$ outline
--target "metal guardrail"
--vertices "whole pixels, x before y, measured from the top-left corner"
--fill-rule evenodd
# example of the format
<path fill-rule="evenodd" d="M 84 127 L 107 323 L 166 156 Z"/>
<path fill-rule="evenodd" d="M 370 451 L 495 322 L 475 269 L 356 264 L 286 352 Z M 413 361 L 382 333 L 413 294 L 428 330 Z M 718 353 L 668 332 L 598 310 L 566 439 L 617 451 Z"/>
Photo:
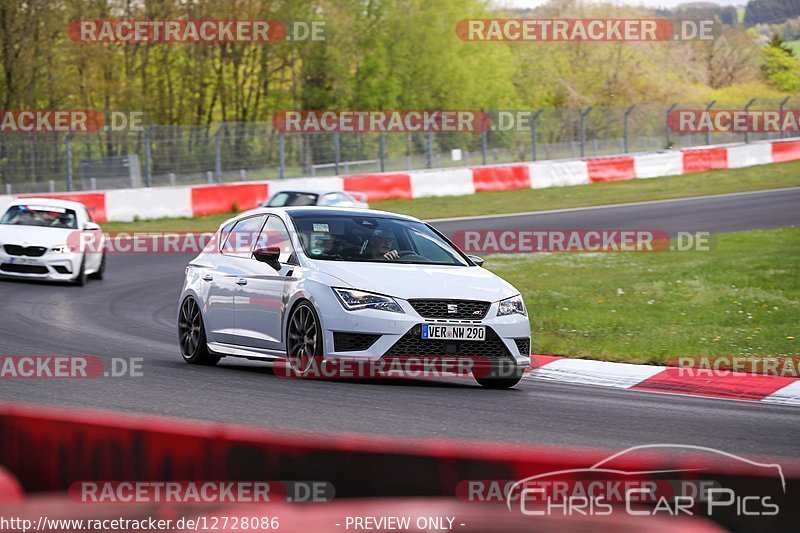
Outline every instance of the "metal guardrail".
<path fill-rule="evenodd" d="M 176 126 L 150 125 L 134 132 L 0 134 L 0 191 L 7 193 L 31 193 L 132 187 L 132 181 L 145 186 L 159 186 L 333 175 L 362 170 L 395 171 L 607 155 L 778 138 L 782 135 L 756 133 L 740 134 L 718 133 L 677 134 L 668 130 L 667 115 L 674 109 L 782 109 L 800 105 L 798 98 L 791 104 L 788 97 L 782 100 L 749 99 L 745 102 L 674 103 L 670 105 L 644 104 L 622 107 L 551 108 L 524 110 L 528 117 L 527 128 L 503 128 L 498 115 L 521 112 L 492 110 L 492 128 L 483 132 L 441 133 L 283 133 L 269 122 L 227 123 L 211 126 Z M 85 175 L 91 168 L 109 168 L 104 175 Z M 130 161 L 129 167 L 110 165 L 110 161 Z"/>

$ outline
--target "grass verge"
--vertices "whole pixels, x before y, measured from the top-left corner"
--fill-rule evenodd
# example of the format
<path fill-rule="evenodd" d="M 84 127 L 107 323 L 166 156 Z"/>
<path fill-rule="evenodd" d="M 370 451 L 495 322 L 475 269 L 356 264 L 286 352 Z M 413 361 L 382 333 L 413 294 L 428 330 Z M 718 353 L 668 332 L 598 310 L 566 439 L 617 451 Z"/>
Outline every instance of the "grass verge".
<path fill-rule="evenodd" d="M 793 162 L 658 178 L 594 184 L 590 186 L 561 187 L 535 190 L 530 189 L 494 192 L 483 192 L 473 195 L 450 197 L 426 198 L 411 200 L 389 200 L 372 203 L 373 208 L 412 215 L 424 219 L 521 212 L 667 199 L 712 194 L 718 194 L 800 186 L 800 161 Z M 194 218 L 178 218 L 137 221 L 128 223 L 112 222 L 102 224 L 106 231 L 204 231 L 215 230 L 220 223 L 232 215 L 228 213 Z"/>
<path fill-rule="evenodd" d="M 590 254 L 573 253 L 489 256 L 485 266 L 515 285 L 523 294 L 529 310 L 532 330 L 532 352 L 604 360 L 660 364 L 679 356 L 800 356 L 800 228 L 720 234 L 712 251 Z"/>

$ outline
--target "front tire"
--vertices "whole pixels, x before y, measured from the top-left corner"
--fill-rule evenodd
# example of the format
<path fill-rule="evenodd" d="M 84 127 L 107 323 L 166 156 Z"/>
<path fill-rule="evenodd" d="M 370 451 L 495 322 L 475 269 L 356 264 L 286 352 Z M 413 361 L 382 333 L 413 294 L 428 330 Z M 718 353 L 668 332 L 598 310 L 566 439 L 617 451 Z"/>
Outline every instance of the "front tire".
<path fill-rule="evenodd" d="M 488 368 L 473 373 L 473 377 L 481 386 L 491 389 L 507 389 L 516 386 L 524 375 L 524 368 L 520 368 L 515 362 L 502 360 L 504 361 L 492 361 Z"/>
<path fill-rule="evenodd" d="M 288 364 L 292 373 L 299 377 L 310 377 L 318 369 L 323 357 L 322 330 L 318 316 L 313 306 L 307 301 L 302 301 L 295 306 L 289 318 L 287 329 L 287 354 Z"/>
<path fill-rule="evenodd" d="M 99 280 L 103 279 L 106 266 L 106 252 L 103 252 L 100 265 L 99 266 L 97 272 L 93 273 L 88 276 L 89 279 Z"/>
<path fill-rule="evenodd" d="M 72 284 L 76 286 L 84 286 L 87 281 L 87 275 L 85 271 L 86 256 L 84 254 L 83 258 L 82 258 L 78 274 L 76 276 L 72 281 Z"/>
<path fill-rule="evenodd" d="M 212 353 L 208 350 L 201 310 L 196 300 L 191 296 L 184 300 L 179 313 L 179 340 L 182 356 L 186 363 L 213 366 L 220 360 L 221 356 Z"/>

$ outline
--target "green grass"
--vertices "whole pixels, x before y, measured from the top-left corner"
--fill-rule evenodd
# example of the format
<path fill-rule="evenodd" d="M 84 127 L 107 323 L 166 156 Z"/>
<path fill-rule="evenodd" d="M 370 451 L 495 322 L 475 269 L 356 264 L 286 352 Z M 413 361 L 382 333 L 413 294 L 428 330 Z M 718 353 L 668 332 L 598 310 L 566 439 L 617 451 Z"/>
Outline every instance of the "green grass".
<path fill-rule="evenodd" d="M 523 294 L 530 313 L 533 352 L 574 357 L 643 363 L 663 363 L 676 356 L 800 356 L 800 228 L 720 234 L 712 251 L 677 252 L 580 254 L 576 253 L 489 256 L 485 266 L 515 285 Z"/>
<path fill-rule="evenodd" d="M 495 192 L 483 192 L 473 195 L 453 197 L 425 198 L 413 200 L 389 200 L 372 203 L 372 207 L 411 215 L 424 219 L 531 211 L 666 199 L 711 194 L 717 194 L 787 187 L 800 186 L 800 161 L 738 169 L 713 171 L 680 176 L 595 184 L 588 186 L 561 187 L 535 190 L 530 189 Z M 207 231 L 216 229 L 222 221 L 230 217 L 230 213 L 202 217 L 148 220 L 128 223 L 111 222 L 103 224 L 104 229 L 110 231 Z"/>

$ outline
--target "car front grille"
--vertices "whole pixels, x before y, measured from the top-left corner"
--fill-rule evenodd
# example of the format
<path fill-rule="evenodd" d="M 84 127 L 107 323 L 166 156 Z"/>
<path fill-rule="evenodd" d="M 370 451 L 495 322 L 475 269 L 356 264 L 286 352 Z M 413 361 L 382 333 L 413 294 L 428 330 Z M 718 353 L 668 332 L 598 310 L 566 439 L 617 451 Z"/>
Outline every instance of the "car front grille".
<path fill-rule="evenodd" d="M 5 251 L 8 255 L 15 256 L 40 257 L 47 251 L 47 247 L 32 246 L 26 247 L 18 245 L 7 244 L 3 246 Z"/>
<path fill-rule="evenodd" d="M 410 299 L 409 302 L 416 312 L 425 318 L 479 320 L 483 319 L 486 315 L 492 303 L 483 301 L 461 300 L 416 299 Z"/>
<path fill-rule="evenodd" d="M 7 272 L 13 273 L 32 274 L 46 274 L 49 272 L 46 266 L 38 265 L 30 265 L 16 264 L 4 263 L 0 266 L 0 270 Z"/>
<path fill-rule="evenodd" d="M 421 339 L 422 326 L 418 324 L 413 327 L 390 348 L 383 356 L 446 357 L 454 356 L 459 357 L 471 357 L 504 358 L 511 355 L 501 339 L 492 328 L 486 327 L 486 339 L 482 341 L 476 341 L 425 339 Z"/>
<path fill-rule="evenodd" d="M 530 355 L 530 338 L 520 338 L 516 339 L 513 339 L 519 351 L 520 355 L 525 356 Z"/>
<path fill-rule="evenodd" d="M 361 351 L 369 349 L 382 335 L 374 334 L 354 333 L 342 332 L 333 332 L 334 344 L 334 351 L 339 352 Z"/>

